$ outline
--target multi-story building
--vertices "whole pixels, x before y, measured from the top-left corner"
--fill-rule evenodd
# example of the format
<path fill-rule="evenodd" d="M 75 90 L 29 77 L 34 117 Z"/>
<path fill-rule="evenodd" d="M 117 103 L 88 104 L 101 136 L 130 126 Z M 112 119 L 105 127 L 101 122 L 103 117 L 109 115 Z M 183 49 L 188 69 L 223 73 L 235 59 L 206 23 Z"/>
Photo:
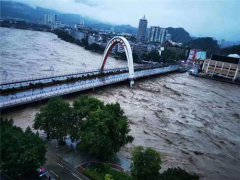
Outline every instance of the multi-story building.
<path fill-rule="evenodd" d="M 52 25 L 58 22 L 58 18 L 56 14 L 55 15 L 45 14 L 44 17 L 44 24 L 47 25 Z"/>
<path fill-rule="evenodd" d="M 149 39 L 148 37 L 149 42 L 156 42 L 156 43 L 160 42 L 160 30 L 161 28 L 157 26 L 151 26 L 149 32 Z"/>
<path fill-rule="evenodd" d="M 208 59 L 204 61 L 203 67 L 202 69 L 205 74 L 212 76 L 218 76 L 230 79 L 235 80 L 239 77 L 240 77 L 240 58 L 231 57 L 227 57 L 218 55 L 212 55 L 211 59 Z"/>
<path fill-rule="evenodd" d="M 147 33 L 147 18 L 146 20 L 145 15 L 143 18 L 139 20 L 138 32 L 137 37 L 138 42 L 143 42 L 143 43 L 147 41 L 146 35 Z"/>
<path fill-rule="evenodd" d="M 153 43 L 157 43 L 162 44 L 167 40 L 169 40 L 169 37 L 171 40 L 171 35 L 169 34 L 165 28 L 161 28 L 158 26 L 152 26 L 150 27 L 149 36 L 149 42 Z"/>

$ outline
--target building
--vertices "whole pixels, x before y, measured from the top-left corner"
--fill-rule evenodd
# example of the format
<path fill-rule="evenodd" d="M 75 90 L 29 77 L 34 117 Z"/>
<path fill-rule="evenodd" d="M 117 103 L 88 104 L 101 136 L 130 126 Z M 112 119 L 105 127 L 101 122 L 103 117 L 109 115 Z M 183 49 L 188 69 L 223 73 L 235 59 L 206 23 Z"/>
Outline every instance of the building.
<path fill-rule="evenodd" d="M 161 28 L 160 31 L 160 44 L 162 45 L 165 41 L 166 39 L 167 29 L 163 28 Z"/>
<path fill-rule="evenodd" d="M 151 26 L 150 29 L 149 34 L 149 38 L 148 38 L 150 43 L 158 43 L 162 45 L 166 40 L 170 40 L 171 38 L 171 34 L 169 34 L 165 28 L 161 28 L 158 26 Z"/>
<path fill-rule="evenodd" d="M 240 68 L 240 58 L 229 57 L 216 55 L 212 55 L 211 59 L 208 59 L 204 61 L 203 67 L 202 69 L 205 74 L 213 76 L 214 75 L 234 80 L 233 81 L 240 77 L 240 72 L 239 74 Z"/>
<path fill-rule="evenodd" d="M 206 58 L 207 52 L 205 51 L 203 51 L 199 49 L 192 49 L 189 51 L 188 60 L 194 61 L 199 60 L 205 60 Z"/>
<path fill-rule="evenodd" d="M 146 17 L 145 19 L 145 15 L 143 18 L 139 20 L 138 32 L 137 37 L 138 42 L 142 42 L 143 43 L 147 41 L 146 34 L 147 36 L 147 22 L 148 24 Z"/>
<path fill-rule="evenodd" d="M 47 25 L 52 25 L 57 23 L 58 22 L 58 18 L 56 14 L 52 15 L 48 14 L 45 14 L 44 17 L 44 24 Z"/>

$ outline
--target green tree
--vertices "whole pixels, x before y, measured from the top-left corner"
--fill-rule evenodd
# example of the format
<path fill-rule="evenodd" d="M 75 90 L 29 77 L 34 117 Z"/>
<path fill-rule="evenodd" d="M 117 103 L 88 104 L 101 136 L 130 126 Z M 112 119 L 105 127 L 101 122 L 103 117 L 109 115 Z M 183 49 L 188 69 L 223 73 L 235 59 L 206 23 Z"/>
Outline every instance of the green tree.
<path fill-rule="evenodd" d="M 133 141 L 133 137 L 128 135 L 130 131 L 127 117 L 124 115 L 123 111 L 118 103 L 114 104 L 108 104 L 101 108 L 96 109 L 90 113 L 86 120 L 82 124 L 80 133 L 80 137 L 81 141 L 80 146 L 81 149 L 86 150 L 91 154 L 96 156 L 102 159 L 107 159 L 113 157 L 116 152 L 118 152 L 121 147 L 126 144 Z"/>
<path fill-rule="evenodd" d="M 158 51 L 156 50 L 152 50 L 149 54 L 148 52 L 147 59 L 150 61 L 154 61 L 158 62 L 160 60 L 160 56 Z"/>
<path fill-rule="evenodd" d="M 135 63 L 139 63 L 140 61 L 140 60 L 137 54 L 133 52 L 132 57 L 133 55 L 133 60 Z"/>
<path fill-rule="evenodd" d="M 72 139 L 77 140 L 75 139 L 80 139 L 80 134 L 82 122 L 88 118 L 90 113 L 96 111 L 97 109 L 101 109 L 104 107 L 104 103 L 97 99 L 89 96 L 80 96 L 73 104 L 73 108 L 70 129 L 69 134 L 70 134 Z"/>
<path fill-rule="evenodd" d="M 56 98 L 50 99 L 50 100 L 47 105 L 41 108 L 39 113 L 36 114 L 33 127 L 36 129 L 40 129 L 45 131 L 47 135 L 47 139 L 51 139 L 50 138 L 54 139 L 56 138 L 58 140 L 59 144 L 63 143 L 64 141 L 65 136 L 68 134 L 70 122 L 72 116 L 71 115 L 72 111 L 68 103 L 62 100 L 62 99 L 58 97 Z"/>
<path fill-rule="evenodd" d="M 149 180 L 158 179 L 159 177 L 159 171 L 161 167 L 161 159 L 160 154 L 156 151 L 150 148 L 148 148 L 144 150 L 143 147 L 140 146 L 135 148 L 132 155 L 133 157 L 132 159 L 133 161 L 131 165 L 131 172 L 133 177 L 138 180 Z"/>
<path fill-rule="evenodd" d="M 94 43 L 89 46 L 89 50 L 91 50 L 97 52 L 101 51 L 101 46 L 95 43 Z"/>
<path fill-rule="evenodd" d="M 13 120 L 4 120 L 2 117 L 0 120 L 1 124 L 0 129 L 1 133 L 0 146 L 1 163 L 0 161 L 1 169 L 1 173 L 9 176 L 15 179 L 25 179 L 22 177 L 28 177 L 36 175 L 36 169 L 43 165 L 46 159 L 45 158 L 46 149 L 44 141 L 37 135 L 39 134 L 34 134 L 29 127 L 28 127 L 24 133 L 20 127 L 13 126 Z"/>
<path fill-rule="evenodd" d="M 200 178 L 197 175 L 193 174 L 193 175 L 178 167 L 179 168 L 169 168 L 161 174 L 160 178 L 158 179 L 163 180 L 197 180 Z"/>
<path fill-rule="evenodd" d="M 162 52 L 161 57 L 162 58 L 164 62 L 171 62 L 177 59 L 177 57 L 176 53 L 166 49 L 167 50 L 165 50 Z"/>
<path fill-rule="evenodd" d="M 104 180 L 114 180 L 111 174 L 106 174 L 104 178 Z"/>

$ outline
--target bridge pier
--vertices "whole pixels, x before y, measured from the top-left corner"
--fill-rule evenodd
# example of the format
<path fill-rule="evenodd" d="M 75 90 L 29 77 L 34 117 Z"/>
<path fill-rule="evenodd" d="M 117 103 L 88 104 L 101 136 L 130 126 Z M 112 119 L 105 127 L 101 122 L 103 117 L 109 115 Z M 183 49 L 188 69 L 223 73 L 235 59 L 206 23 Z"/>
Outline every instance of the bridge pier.
<path fill-rule="evenodd" d="M 130 80 L 130 87 L 132 88 L 134 84 L 134 79 L 132 78 L 128 79 Z"/>

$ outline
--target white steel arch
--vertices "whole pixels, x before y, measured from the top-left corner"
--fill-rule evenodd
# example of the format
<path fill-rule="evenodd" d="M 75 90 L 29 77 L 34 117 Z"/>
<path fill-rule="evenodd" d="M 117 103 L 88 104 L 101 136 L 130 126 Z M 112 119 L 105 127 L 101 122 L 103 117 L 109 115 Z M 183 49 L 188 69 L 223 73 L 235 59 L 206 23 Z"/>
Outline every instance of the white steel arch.
<path fill-rule="evenodd" d="M 133 61 L 132 50 L 129 43 L 127 39 L 121 36 L 115 36 L 110 40 L 105 49 L 101 65 L 100 69 L 103 70 L 106 63 L 107 59 L 111 52 L 113 47 L 117 44 L 120 43 L 124 48 L 125 53 L 127 58 L 128 64 L 129 73 L 130 87 L 131 85 L 131 88 L 134 83 L 134 70 Z"/>

